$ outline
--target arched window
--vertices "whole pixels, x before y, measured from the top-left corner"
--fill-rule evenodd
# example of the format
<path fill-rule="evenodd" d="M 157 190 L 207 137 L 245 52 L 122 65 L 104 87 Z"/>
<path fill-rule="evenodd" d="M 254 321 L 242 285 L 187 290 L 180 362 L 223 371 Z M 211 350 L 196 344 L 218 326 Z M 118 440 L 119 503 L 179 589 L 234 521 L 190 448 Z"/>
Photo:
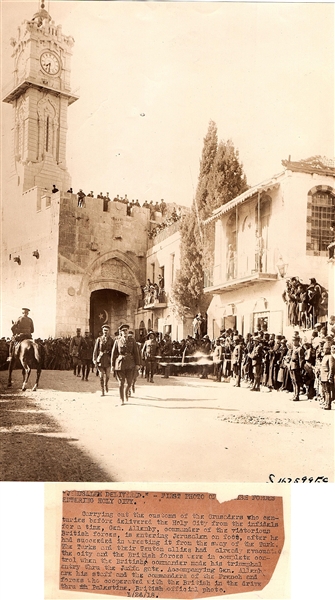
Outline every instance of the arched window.
<path fill-rule="evenodd" d="M 327 254 L 327 247 L 332 241 L 331 225 L 335 220 L 335 190 L 328 186 L 323 186 L 319 185 L 312 189 L 308 195 L 307 220 L 307 253 L 318 255 L 321 253 Z"/>

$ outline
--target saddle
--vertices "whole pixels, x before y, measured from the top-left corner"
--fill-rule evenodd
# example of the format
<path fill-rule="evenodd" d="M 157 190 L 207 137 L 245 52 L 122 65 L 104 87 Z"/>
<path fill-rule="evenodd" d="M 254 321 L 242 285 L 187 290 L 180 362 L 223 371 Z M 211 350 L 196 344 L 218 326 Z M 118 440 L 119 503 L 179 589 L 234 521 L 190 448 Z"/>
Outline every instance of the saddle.
<path fill-rule="evenodd" d="M 21 333 L 15 335 L 15 346 L 16 346 L 22 342 L 23 340 L 28 339 L 32 339 L 32 338 L 31 334 L 27 334 Z"/>

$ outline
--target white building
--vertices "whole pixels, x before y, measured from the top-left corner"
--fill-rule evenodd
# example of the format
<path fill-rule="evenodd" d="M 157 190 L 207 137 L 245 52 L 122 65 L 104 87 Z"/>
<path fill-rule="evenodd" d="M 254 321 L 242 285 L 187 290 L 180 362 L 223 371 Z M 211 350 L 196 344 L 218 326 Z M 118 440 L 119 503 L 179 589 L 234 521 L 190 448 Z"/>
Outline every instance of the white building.
<path fill-rule="evenodd" d="M 146 269 L 147 277 L 151 283 L 157 283 L 161 277 L 164 282 L 163 289 L 163 293 L 160 292 L 156 298 L 154 294 L 150 297 L 144 292 L 141 304 L 135 316 L 136 330 L 142 332 L 142 336 L 146 335 L 147 331 L 152 329 L 163 334 L 170 333 L 172 340 L 180 340 L 192 333 L 192 316 L 183 320 L 179 319 L 173 310 L 173 304 L 171 295 L 171 291 L 177 272 L 180 268 L 180 221 L 178 220 L 149 240 L 149 246 L 146 256 Z"/>
<path fill-rule="evenodd" d="M 332 242 L 330 227 L 335 220 L 335 170 L 333 161 L 314 157 L 301 162 L 283 161 L 285 171 L 248 190 L 233 200 L 215 210 L 206 223 L 215 221 L 215 255 L 211 283 L 204 291 L 213 295 L 208 311 L 208 334 L 216 337 L 222 327 L 235 327 L 244 335 L 261 327 L 272 333 L 289 333 L 290 329 L 287 318 L 287 311 L 282 296 L 287 278 L 297 276 L 306 284 L 313 277 L 326 288 L 335 284 L 328 281 L 328 255 L 327 246 Z M 334 297 L 334 290 L 330 290 L 330 297 Z"/>

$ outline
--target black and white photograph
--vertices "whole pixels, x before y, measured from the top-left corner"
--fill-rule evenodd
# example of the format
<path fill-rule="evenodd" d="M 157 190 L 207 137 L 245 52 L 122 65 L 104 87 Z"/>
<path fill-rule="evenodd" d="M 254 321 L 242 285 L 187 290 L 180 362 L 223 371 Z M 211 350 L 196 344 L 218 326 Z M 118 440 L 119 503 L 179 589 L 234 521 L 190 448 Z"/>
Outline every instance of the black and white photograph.
<path fill-rule="evenodd" d="M 84 522 L 93 545 L 101 515 L 119 531 L 128 518 L 147 521 L 185 539 L 187 528 L 200 526 L 191 543 L 205 554 L 187 557 L 198 574 L 215 567 L 227 586 L 248 582 L 234 597 L 303 600 L 333 597 L 333 551 L 335 363 L 335 170 L 334 147 L 334 3 L 328 2 L 141 1 L 1 0 L 1 176 L 0 447 L 0 596 L 8 600 L 71 600 L 79 597 L 96 598 L 117 593 L 123 581 L 108 583 L 108 569 L 95 580 L 93 552 L 112 539 L 100 564 L 121 559 L 114 554 L 133 543 L 106 529 L 98 547 L 72 545 L 70 528 Z M 265 509 L 242 516 L 226 514 L 230 526 L 243 532 L 229 541 L 242 574 L 236 574 L 223 551 L 225 542 L 213 502 L 257 500 Z M 152 578 L 155 594 L 143 586 L 122 595 L 146 597 L 172 597 L 229 596 L 221 581 L 191 582 L 198 589 L 182 590 L 183 582 L 168 580 L 169 590 Z M 173 503 L 182 497 L 189 506 L 208 498 L 208 511 L 201 516 L 180 503 L 175 514 L 138 514 L 135 498 L 158 494 Z M 278 554 L 278 563 L 264 589 L 254 587 L 264 576 L 253 557 L 261 551 L 264 565 L 267 553 Z M 284 538 L 273 535 L 274 512 L 264 507 L 283 498 Z M 222 558 L 222 565 L 206 551 L 204 538 Z M 258 526 L 268 528 L 253 548 Z M 93 498 L 99 512 L 88 512 Z M 150 538 L 151 528 L 137 535 Z M 145 548 L 134 559 L 143 562 Z"/>
<path fill-rule="evenodd" d="M 2 2 L 2 7 L 2 297 L 1 366 L 3 459 L 0 478 L 5 481 L 189 481 L 330 483 L 334 479 L 335 269 L 335 179 L 333 115 L 333 4 L 186 2 Z"/>

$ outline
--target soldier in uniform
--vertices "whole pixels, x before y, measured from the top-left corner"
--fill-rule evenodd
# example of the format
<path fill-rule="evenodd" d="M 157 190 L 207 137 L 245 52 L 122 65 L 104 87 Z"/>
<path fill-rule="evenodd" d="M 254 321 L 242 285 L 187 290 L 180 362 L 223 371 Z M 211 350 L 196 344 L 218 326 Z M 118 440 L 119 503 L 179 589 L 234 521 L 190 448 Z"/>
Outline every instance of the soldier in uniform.
<path fill-rule="evenodd" d="M 133 337 L 128 337 L 129 325 L 124 324 L 119 327 L 119 337 L 115 339 L 114 345 L 112 350 L 111 359 L 112 368 L 119 383 L 119 393 L 123 406 L 125 398 L 128 401 L 129 394 L 134 378 L 134 370 L 140 366 L 140 357 L 138 347 Z"/>
<path fill-rule="evenodd" d="M 231 359 L 232 369 L 234 375 L 235 381 L 234 387 L 240 387 L 241 377 L 242 366 L 243 354 L 243 344 L 241 339 L 239 335 L 233 337 L 235 343 L 234 347 L 232 351 Z"/>
<path fill-rule="evenodd" d="M 104 396 L 106 391 L 108 394 L 108 383 L 110 375 L 111 365 L 111 354 L 113 346 L 113 340 L 109 333 L 110 327 L 107 325 L 102 325 L 102 335 L 97 338 L 95 344 L 93 354 L 93 361 L 98 371 L 100 379 L 101 391 L 102 391 L 101 395 Z"/>
<path fill-rule="evenodd" d="M 154 382 L 153 377 L 155 375 L 157 368 L 157 357 L 159 348 L 154 331 L 150 331 L 144 344 L 142 350 L 142 357 L 145 363 L 145 367 L 146 377 L 147 381 Z"/>
<path fill-rule="evenodd" d="M 305 352 L 300 343 L 301 339 L 298 335 L 294 335 L 292 342 L 292 349 L 290 355 L 289 370 L 293 387 L 294 394 L 293 399 L 295 401 L 299 401 L 299 397 L 300 389 L 302 385 L 302 372 L 304 364 L 305 358 Z"/>
<path fill-rule="evenodd" d="M 79 349 L 79 359 L 81 363 L 82 367 L 82 380 L 88 381 L 88 377 L 92 363 L 94 346 L 94 343 L 89 331 L 85 331 L 85 335 L 83 339 L 82 337 Z"/>
<path fill-rule="evenodd" d="M 76 332 L 76 336 L 72 337 L 70 343 L 69 350 L 70 356 L 72 357 L 73 375 L 80 377 L 81 365 L 79 354 L 80 346 L 82 342 L 81 329 L 77 327 Z"/>
<path fill-rule="evenodd" d="M 253 349 L 249 355 L 252 361 L 252 368 L 254 377 L 254 381 L 250 391 L 254 391 L 259 392 L 260 390 L 260 386 L 262 370 L 263 350 L 260 337 L 256 336 L 254 339 L 254 345 Z"/>
<path fill-rule="evenodd" d="M 143 366 L 143 363 L 141 359 L 141 343 L 136 341 L 134 337 L 134 332 L 130 330 L 128 332 L 128 338 L 133 338 L 138 348 L 139 358 L 140 356 L 140 362 L 139 369 L 134 369 L 133 381 L 132 382 L 131 389 L 129 389 L 128 394 L 129 398 L 131 396 L 131 392 L 135 394 L 135 385 L 138 377 L 139 371 Z"/>
<path fill-rule="evenodd" d="M 13 335 L 10 343 L 9 350 L 9 356 L 7 360 L 11 361 L 13 357 L 15 345 L 25 339 L 32 339 L 32 333 L 34 333 L 34 325 L 32 319 L 28 315 L 30 309 L 26 308 L 22 308 L 22 314 L 13 324 L 11 328 Z"/>

